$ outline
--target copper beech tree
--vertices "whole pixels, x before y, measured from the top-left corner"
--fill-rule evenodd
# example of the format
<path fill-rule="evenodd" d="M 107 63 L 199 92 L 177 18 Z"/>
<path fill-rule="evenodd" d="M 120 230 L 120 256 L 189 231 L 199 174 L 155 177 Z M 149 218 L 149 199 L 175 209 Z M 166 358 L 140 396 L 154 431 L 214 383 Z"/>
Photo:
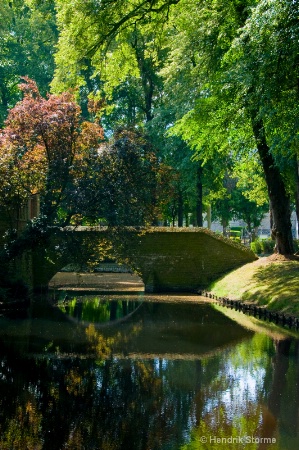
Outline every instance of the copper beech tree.
<path fill-rule="evenodd" d="M 0 171 L 2 182 L 0 190 L 0 209 L 10 211 L 12 216 L 27 202 L 31 195 L 36 194 L 40 195 L 40 215 L 28 223 L 18 237 L 12 227 L 8 233 L 8 243 L 4 257 L 12 258 L 24 250 L 35 246 L 38 242 L 43 241 L 55 226 L 64 226 L 68 224 L 75 213 L 71 208 L 72 202 L 70 196 L 74 195 L 74 186 L 78 178 L 84 174 L 84 165 L 90 164 L 90 156 L 95 154 L 100 143 L 103 139 L 103 129 L 99 123 L 82 121 L 80 108 L 75 101 L 73 94 L 68 92 L 57 95 L 48 95 L 46 99 L 41 96 L 34 81 L 24 77 L 24 82 L 19 86 L 24 95 L 23 99 L 11 110 L 5 123 L 5 127 L 0 134 Z M 16 225 L 16 221 L 12 219 L 11 224 Z"/>
<path fill-rule="evenodd" d="M 120 129 L 109 142 L 104 143 L 103 129 L 98 122 L 82 121 L 80 109 L 71 93 L 64 93 L 43 98 L 32 80 L 26 78 L 20 87 L 25 97 L 10 112 L 0 138 L 0 170 L 3 177 L 3 185 L 0 189 L 0 208 L 14 212 L 27 202 L 31 195 L 38 194 L 40 198 L 40 215 L 27 223 L 23 231 L 16 234 L 13 229 L 8 235 L 5 257 L 13 258 L 28 248 L 33 248 L 39 244 L 45 245 L 47 237 L 60 228 L 70 224 L 79 224 L 83 221 L 97 224 L 99 219 L 104 219 L 110 227 L 139 226 L 153 224 L 159 216 L 159 205 L 161 201 L 161 175 L 166 170 L 158 161 L 144 134 L 134 130 Z M 98 107 L 91 102 L 90 109 Z"/>
<path fill-rule="evenodd" d="M 60 209 L 68 203 L 67 195 L 73 191 L 69 188 L 82 173 L 82 165 L 87 163 L 89 155 L 97 149 L 103 137 L 103 129 L 99 124 L 81 120 L 81 111 L 74 99 L 73 94 L 68 92 L 58 95 L 48 95 L 47 99 L 41 96 L 34 81 L 25 78 L 20 87 L 24 94 L 24 98 L 11 110 L 1 133 L 0 140 L 1 175 L 5 185 L 0 189 L 0 205 L 7 208 L 20 206 L 30 195 L 39 193 L 41 200 L 41 214 L 46 217 L 47 225 L 61 224 L 62 216 L 65 224 L 71 219 L 72 211 L 62 214 Z"/>

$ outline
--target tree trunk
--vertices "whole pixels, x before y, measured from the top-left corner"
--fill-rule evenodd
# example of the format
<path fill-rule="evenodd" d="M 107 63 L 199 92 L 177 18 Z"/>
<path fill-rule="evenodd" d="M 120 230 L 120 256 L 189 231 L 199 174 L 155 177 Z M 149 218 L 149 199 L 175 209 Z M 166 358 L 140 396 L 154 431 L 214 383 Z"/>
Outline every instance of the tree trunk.
<path fill-rule="evenodd" d="M 189 215 L 188 210 L 186 210 L 184 211 L 185 221 L 185 227 L 189 227 Z"/>
<path fill-rule="evenodd" d="M 212 220 L 211 215 L 211 205 L 208 205 L 207 208 L 207 228 L 210 229 L 211 229 Z"/>
<path fill-rule="evenodd" d="M 228 237 L 227 229 L 228 225 L 228 222 L 226 220 L 222 220 L 221 222 L 223 229 L 223 236 Z"/>
<path fill-rule="evenodd" d="M 200 162 L 197 170 L 196 195 L 197 193 L 196 200 L 196 214 L 197 226 L 202 228 L 203 224 L 203 196 L 202 177 L 203 169 L 201 165 L 201 163 Z"/>
<path fill-rule="evenodd" d="M 183 227 L 184 207 L 183 200 L 183 195 L 181 190 L 179 190 L 178 197 L 178 227 Z"/>
<path fill-rule="evenodd" d="M 143 89 L 144 101 L 144 105 L 142 108 L 145 114 L 146 118 L 146 122 L 150 122 L 153 118 L 152 107 L 153 98 L 155 87 L 155 81 L 156 77 L 155 70 L 151 58 L 147 58 L 145 54 L 146 45 L 136 31 L 134 40 L 131 44 L 135 52 L 138 65 L 140 71 L 141 81 Z"/>
<path fill-rule="evenodd" d="M 299 161 L 297 155 L 296 158 L 296 177 L 295 196 L 296 214 L 297 220 L 297 236 L 299 236 Z"/>
<path fill-rule="evenodd" d="M 257 118 L 258 117 L 256 113 L 252 111 L 251 116 L 253 131 L 258 151 L 263 167 L 271 206 L 273 221 L 271 232 L 276 242 L 276 252 L 283 255 L 294 254 L 291 220 L 290 200 L 285 188 L 284 182 L 278 168 L 275 163 L 273 156 L 270 152 L 266 139 L 264 126 L 262 120 Z"/>

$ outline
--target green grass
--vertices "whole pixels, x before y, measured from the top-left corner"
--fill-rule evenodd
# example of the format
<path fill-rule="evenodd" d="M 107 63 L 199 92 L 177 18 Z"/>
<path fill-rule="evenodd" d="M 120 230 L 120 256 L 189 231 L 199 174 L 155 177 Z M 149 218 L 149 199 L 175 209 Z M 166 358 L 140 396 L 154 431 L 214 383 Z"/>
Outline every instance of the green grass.
<path fill-rule="evenodd" d="M 220 297 L 226 297 L 254 303 L 267 306 L 269 309 L 299 316 L 299 261 L 279 261 L 275 262 L 259 260 L 245 265 L 231 272 L 211 285 L 209 290 L 214 294 Z"/>

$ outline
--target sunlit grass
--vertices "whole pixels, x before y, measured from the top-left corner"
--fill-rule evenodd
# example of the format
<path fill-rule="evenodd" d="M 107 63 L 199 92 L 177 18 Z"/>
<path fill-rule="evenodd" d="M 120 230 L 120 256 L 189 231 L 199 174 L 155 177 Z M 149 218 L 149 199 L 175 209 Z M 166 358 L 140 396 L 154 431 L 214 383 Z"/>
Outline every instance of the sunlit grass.
<path fill-rule="evenodd" d="M 254 302 L 259 305 L 267 305 L 269 309 L 299 315 L 299 261 L 271 262 L 266 262 L 262 265 L 260 260 L 245 265 L 240 268 L 233 271 L 211 285 L 210 288 L 211 292 L 221 297 L 228 297 L 232 299 L 239 299 L 245 301 Z"/>

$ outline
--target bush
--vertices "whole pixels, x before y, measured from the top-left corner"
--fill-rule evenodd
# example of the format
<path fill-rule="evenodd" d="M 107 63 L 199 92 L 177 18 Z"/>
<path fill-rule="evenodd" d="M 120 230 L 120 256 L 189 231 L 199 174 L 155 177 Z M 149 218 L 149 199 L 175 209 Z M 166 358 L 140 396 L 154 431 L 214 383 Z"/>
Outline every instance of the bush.
<path fill-rule="evenodd" d="M 235 242 L 241 243 L 241 238 L 239 237 L 230 237 L 231 240 Z"/>
<path fill-rule="evenodd" d="M 256 240 L 250 244 L 251 248 L 252 251 L 257 254 L 270 254 L 274 253 L 275 241 L 271 239 L 266 239 L 260 240 L 258 239 Z M 294 239 L 294 251 L 295 253 L 299 251 L 299 239 Z"/>
<path fill-rule="evenodd" d="M 299 239 L 294 239 L 294 251 L 295 253 L 299 251 Z"/>
<path fill-rule="evenodd" d="M 261 241 L 257 239 L 258 240 L 256 240 L 252 242 L 251 242 L 250 246 L 252 251 L 257 254 L 261 254 L 262 252 L 262 250 Z"/>
<path fill-rule="evenodd" d="M 261 245 L 262 253 L 271 254 L 273 253 L 275 245 L 275 241 L 271 239 L 264 239 L 260 241 Z"/>

